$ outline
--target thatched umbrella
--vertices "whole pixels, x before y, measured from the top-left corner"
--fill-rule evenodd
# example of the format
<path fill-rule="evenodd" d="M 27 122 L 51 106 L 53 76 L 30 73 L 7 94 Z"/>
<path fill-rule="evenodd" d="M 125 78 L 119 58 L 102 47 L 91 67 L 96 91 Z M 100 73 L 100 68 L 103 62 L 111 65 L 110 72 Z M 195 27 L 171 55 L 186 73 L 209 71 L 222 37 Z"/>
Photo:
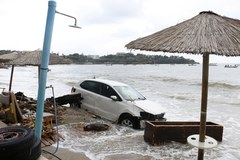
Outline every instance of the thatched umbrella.
<path fill-rule="evenodd" d="M 208 82 L 209 60 L 209 54 L 221 55 L 228 56 L 240 56 L 240 21 L 238 20 L 222 16 L 210 11 L 202 12 L 196 16 L 190 19 L 176 25 L 142 38 L 140 38 L 129 43 L 125 46 L 129 49 L 135 49 L 151 51 L 176 52 L 181 53 L 202 54 L 203 56 L 202 89 L 201 110 L 200 119 L 200 137 L 199 141 L 204 143 L 205 139 L 206 125 L 207 105 L 208 89 Z M 203 159 L 204 153 L 204 149 L 199 149 L 198 159 Z"/>
<path fill-rule="evenodd" d="M 25 66 L 29 65 L 34 66 L 38 66 L 38 76 L 39 78 L 40 71 L 41 57 L 42 51 L 40 50 L 37 50 L 33 51 L 24 51 L 20 53 L 15 52 L 7 54 L 1 55 L 0 58 L 0 62 L 3 61 L 7 63 L 5 64 L 12 65 L 11 75 L 10 80 L 9 91 L 11 91 L 13 75 L 14 70 L 14 66 Z M 55 54 L 51 55 L 50 56 L 50 64 L 69 64 L 72 62 L 68 59 L 66 59 L 59 56 Z"/>
<path fill-rule="evenodd" d="M 40 65 L 41 61 L 41 51 L 38 50 L 36 51 L 21 53 L 21 56 L 9 62 L 9 64 L 17 65 L 21 66 L 30 65 L 36 66 Z"/>
<path fill-rule="evenodd" d="M 19 58 L 20 55 L 16 52 L 11 52 L 13 53 L 4 54 L 0 56 L 0 62 L 3 62 L 9 64 L 9 62 L 14 60 L 18 58 Z M 14 69 L 14 65 L 12 65 L 11 76 L 10 78 L 9 91 L 11 91 L 12 84 L 13 74 Z"/>
<path fill-rule="evenodd" d="M 39 68 L 41 61 L 41 51 L 37 50 L 36 51 L 20 53 L 16 55 L 18 55 L 17 57 L 15 56 L 16 57 L 7 63 L 12 65 L 10 81 L 9 87 L 9 91 L 11 91 L 12 84 L 13 78 L 14 66 L 16 65 L 20 66 L 24 66 L 29 65 L 38 66 L 38 68 Z"/>
<path fill-rule="evenodd" d="M 18 58 L 19 56 L 20 55 L 16 52 L 13 52 L 11 53 L 0 55 L 0 62 L 2 62 L 6 63 L 10 61 Z"/>

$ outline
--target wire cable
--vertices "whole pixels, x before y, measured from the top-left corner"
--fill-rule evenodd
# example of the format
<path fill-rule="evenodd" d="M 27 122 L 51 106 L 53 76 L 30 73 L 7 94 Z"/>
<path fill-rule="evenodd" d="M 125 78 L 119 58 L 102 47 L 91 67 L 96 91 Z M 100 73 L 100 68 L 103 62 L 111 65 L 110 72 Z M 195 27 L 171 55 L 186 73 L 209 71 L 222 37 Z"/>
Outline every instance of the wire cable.
<path fill-rule="evenodd" d="M 44 152 L 53 156 L 59 160 L 63 160 L 54 154 L 48 151 L 44 150 L 41 150 Z"/>

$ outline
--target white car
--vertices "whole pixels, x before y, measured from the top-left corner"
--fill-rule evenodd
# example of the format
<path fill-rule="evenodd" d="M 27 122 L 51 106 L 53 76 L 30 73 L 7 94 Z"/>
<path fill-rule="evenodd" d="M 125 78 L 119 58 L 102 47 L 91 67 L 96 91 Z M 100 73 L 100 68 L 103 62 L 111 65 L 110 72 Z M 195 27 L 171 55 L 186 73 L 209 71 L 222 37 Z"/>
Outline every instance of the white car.
<path fill-rule="evenodd" d="M 161 106 L 158 104 L 148 100 L 132 87 L 126 84 L 114 81 L 109 80 L 97 79 L 85 79 L 87 80 L 80 81 L 77 85 L 72 88 L 71 93 L 81 93 L 82 98 L 81 103 L 81 107 L 96 115 L 114 122 L 137 129 L 144 127 L 144 120 L 149 120 L 153 121 L 157 120 L 162 121 L 160 120 L 165 120 L 164 115 L 165 114 L 162 110 Z"/>

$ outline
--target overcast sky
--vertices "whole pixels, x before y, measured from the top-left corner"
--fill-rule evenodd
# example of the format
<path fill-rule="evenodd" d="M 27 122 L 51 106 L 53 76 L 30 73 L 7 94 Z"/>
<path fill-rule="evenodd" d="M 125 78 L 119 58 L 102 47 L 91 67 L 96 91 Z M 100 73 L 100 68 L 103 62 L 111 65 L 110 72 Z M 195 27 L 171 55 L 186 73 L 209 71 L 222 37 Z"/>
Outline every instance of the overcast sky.
<path fill-rule="evenodd" d="M 240 19 L 240 0 L 56 0 L 57 4 L 57 11 L 76 17 L 78 21 L 78 25 L 83 29 L 75 29 L 67 26 L 74 24 L 74 20 L 58 14 L 55 15 L 54 30 L 52 40 L 51 51 L 63 54 L 81 53 L 86 54 L 97 54 L 101 55 L 114 54 L 117 52 L 129 52 L 124 46 L 131 41 L 136 39 L 153 33 L 174 25 L 195 16 L 202 11 L 212 11 L 220 15 L 238 19 Z M 31 50 L 42 49 L 43 43 L 46 20 L 48 5 L 48 0 L 0 0 L 0 18 L 1 22 L 0 39 L 0 49 L 21 50 Z M 240 63 L 240 58 L 229 58 L 218 56 L 210 56 L 210 62 L 228 62 Z M 172 54 L 186 57 L 201 62 L 201 56 L 197 56 L 184 54 Z M 151 52 L 147 52 L 133 51 L 133 53 L 154 54 Z M 156 54 L 164 54 L 160 52 Z"/>

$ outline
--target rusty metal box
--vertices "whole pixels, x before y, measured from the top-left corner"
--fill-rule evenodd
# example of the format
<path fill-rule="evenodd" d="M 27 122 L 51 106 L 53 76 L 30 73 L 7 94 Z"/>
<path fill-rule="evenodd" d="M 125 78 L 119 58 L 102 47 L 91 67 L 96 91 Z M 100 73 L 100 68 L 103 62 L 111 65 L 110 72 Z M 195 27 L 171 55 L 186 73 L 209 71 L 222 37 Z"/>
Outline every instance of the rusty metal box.
<path fill-rule="evenodd" d="M 146 121 L 146 124 L 144 132 L 144 140 L 152 145 L 159 145 L 167 141 L 174 141 L 186 143 L 187 141 L 187 137 L 194 134 L 199 134 L 199 132 L 200 122 L 188 121 Z M 206 135 L 210 136 L 218 141 L 222 141 L 223 131 L 223 126 L 212 122 L 206 122 Z"/>

